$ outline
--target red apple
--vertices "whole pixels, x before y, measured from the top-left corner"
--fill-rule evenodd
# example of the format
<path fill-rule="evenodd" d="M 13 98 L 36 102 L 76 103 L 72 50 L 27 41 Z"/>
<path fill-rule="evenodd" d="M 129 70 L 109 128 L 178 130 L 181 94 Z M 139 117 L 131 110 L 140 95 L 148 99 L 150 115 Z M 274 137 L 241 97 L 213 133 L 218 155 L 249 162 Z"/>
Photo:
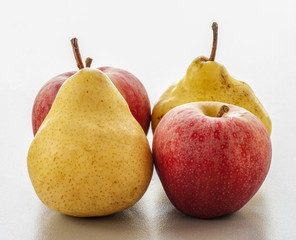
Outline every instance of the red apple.
<path fill-rule="evenodd" d="M 129 72 L 118 68 L 110 67 L 100 67 L 98 69 L 104 72 L 112 81 L 127 102 L 132 114 L 142 127 L 145 133 L 147 134 L 149 129 L 150 124 L 151 112 L 150 102 L 145 88 L 138 78 Z M 64 82 L 71 76 L 77 72 L 73 71 L 58 75 L 49 80 L 41 89 L 37 95 L 34 102 L 32 114 L 32 122 L 34 136 L 36 134 L 41 124 L 47 115 L 57 94 L 59 89 Z"/>
<path fill-rule="evenodd" d="M 40 126 L 47 115 L 58 92 L 62 84 L 70 77 L 77 72 L 75 71 L 71 71 L 73 72 L 68 72 L 58 75 L 51 79 L 41 88 L 36 97 L 34 103 L 32 113 L 32 120 L 33 134 L 35 135 L 37 132 Z"/>
<path fill-rule="evenodd" d="M 151 110 L 150 103 L 147 92 L 146 92 L 145 88 L 138 78 L 129 72 L 118 68 L 110 67 L 99 67 L 98 69 L 104 72 L 108 76 L 124 98 L 128 104 L 131 112 L 136 120 L 140 123 L 145 133 L 147 134 L 149 129 L 151 117 Z"/>
<path fill-rule="evenodd" d="M 175 207 L 185 214 L 201 218 L 212 218 L 235 212 L 245 205 L 254 195 L 262 184 L 269 170 L 272 153 L 271 143 L 269 135 L 263 124 L 255 115 L 244 109 L 233 105 L 216 102 L 195 102 L 176 107 L 169 111 L 163 118 L 156 129 L 153 140 L 153 156 L 156 169 L 167 196 Z"/>

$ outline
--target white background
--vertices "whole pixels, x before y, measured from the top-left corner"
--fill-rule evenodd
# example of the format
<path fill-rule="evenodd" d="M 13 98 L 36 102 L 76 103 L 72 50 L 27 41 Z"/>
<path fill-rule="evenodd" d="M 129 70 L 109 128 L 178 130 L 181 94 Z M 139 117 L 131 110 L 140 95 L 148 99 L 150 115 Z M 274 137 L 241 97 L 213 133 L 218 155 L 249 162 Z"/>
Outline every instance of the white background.
<path fill-rule="evenodd" d="M 176 239 L 295 239 L 296 193 L 295 159 L 296 79 L 296 18 L 294 1 L 166 1 L 128 1 L 36 1 L 1 1 L 0 12 L 0 169 L 0 239 Z M 90 57 L 94 59 L 92 66 L 96 67 L 107 65 L 122 68 L 131 72 L 141 80 L 146 87 L 152 107 L 163 92 L 174 82 L 182 78 L 190 62 L 197 56 L 210 54 L 212 37 L 211 24 L 215 20 L 219 25 L 218 48 L 215 61 L 222 63 L 235 78 L 247 82 L 252 88 L 269 113 L 273 123 L 272 141 L 273 147 L 272 165 L 266 180 L 260 190 L 248 204 L 235 214 L 214 220 L 202 220 L 186 217 L 176 210 L 167 200 L 156 174 L 143 198 L 133 207 L 123 212 L 104 218 L 83 219 L 64 216 L 47 209 L 37 197 L 33 189 L 27 172 L 26 157 L 29 146 L 33 138 L 31 123 L 31 114 L 33 102 L 38 91 L 45 82 L 57 74 L 76 69 L 70 42 L 71 37 L 78 37 L 82 58 Z M 148 136 L 151 144 L 152 138 L 151 131 Z"/>

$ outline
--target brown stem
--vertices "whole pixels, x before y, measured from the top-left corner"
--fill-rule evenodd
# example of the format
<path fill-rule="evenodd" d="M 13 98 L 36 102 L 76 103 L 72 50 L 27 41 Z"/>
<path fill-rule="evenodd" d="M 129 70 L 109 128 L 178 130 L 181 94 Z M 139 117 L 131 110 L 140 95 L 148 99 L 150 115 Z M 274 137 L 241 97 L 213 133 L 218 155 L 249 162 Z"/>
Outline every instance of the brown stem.
<path fill-rule="evenodd" d="M 90 68 L 91 64 L 93 60 L 92 58 L 88 57 L 85 62 L 86 67 L 89 68 Z"/>
<path fill-rule="evenodd" d="M 218 112 L 216 117 L 222 117 L 223 115 L 229 111 L 229 107 L 226 105 L 222 105 L 219 111 L 220 112 Z"/>
<path fill-rule="evenodd" d="M 212 25 L 213 35 L 213 41 L 211 53 L 209 60 L 210 61 L 214 61 L 215 59 L 216 52 L 217 46 L 218 30 L 218 24 L 215 22 L 214 21 Z"/>
<path fill-rule="evenodd" d="M 80 69 L 84 68 L 84 65 L 82 61 L 78 45 L 78 41 L 77 38 L 72 38 L 71 41 L 73 51 L 77 65 L 78 68 Z"/>

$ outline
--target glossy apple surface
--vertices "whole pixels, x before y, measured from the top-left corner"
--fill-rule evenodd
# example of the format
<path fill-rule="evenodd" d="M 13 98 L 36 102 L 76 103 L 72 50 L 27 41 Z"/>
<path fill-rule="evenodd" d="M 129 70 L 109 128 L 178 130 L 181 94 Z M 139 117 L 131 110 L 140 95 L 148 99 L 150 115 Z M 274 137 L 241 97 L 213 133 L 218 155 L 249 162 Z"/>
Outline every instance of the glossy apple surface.
<path fill-rule="evenodd" d="M 153 156 L 156 169 L 167 196 L 175 207 L 185 214 L 201 218 L 212 218 L 235 212 L 245 205 L 259 189 L 265 179 L 270 167 L 272 152 L 270 137 L 262 122 L 250 112 L 242 108 L 228 104 L 229 112 L 225 113 L 220 117 L 216 117 L 223 103 L 215 102 L 195 102 L 176 107 L 168 112 L 160 122 L 156 129 L 153 140 Z"/>
<path fill-rule="evenodd" d="M 145 88 L 138 78 L 129 72 L 118 68 L 110 67 L 99 67 L 98 69 L 104 72 L 111 80 L 128 103 L 130 109 L 132 114 L 142 127 L 145 133 L 147 134 L 149 129 L 151 116 L 151 110 L 149 98 Z M 57 94 L 59 89 L 64 82 L 71 76 L 77 72 L 73 71 L 58 75 L 49 80 L 40 90 L 35 99 L 33 107 L 32 116 L 32 120 L 33 134 L 36 134 L 41 124 L 47 115 Z"/>
<path fill-rule="evenodd" d="M 147 135 L 149 129 L 151 117 L 151 110 L 149 98 L 145 88 L 139 79 L 129 72 L 118 68 L 110 67 L 100 67 L 98 69 L 104 72 L 110 78 L 113 83 L 117 88 L 128 104 L 133 115 L 135 119 L 139 122 L 143 129 Z"/>

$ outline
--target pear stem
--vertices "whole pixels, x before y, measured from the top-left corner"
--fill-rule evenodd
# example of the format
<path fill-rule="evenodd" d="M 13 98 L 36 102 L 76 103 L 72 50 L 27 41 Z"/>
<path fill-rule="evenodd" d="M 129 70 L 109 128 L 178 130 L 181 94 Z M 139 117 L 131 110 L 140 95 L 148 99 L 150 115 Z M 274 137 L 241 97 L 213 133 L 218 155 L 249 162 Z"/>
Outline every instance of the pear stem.
<path fill-rule="evenodd" d="M 213 41 L 211 53 L 209 60 L 210 61 L 214 61 L 215 59 L 216 52 L 217 46 L 218 30 L 218 24 L 215 22 L 214 21 L 212 25 L 213 35 Z"/>
<path fill-rule="evenodd" d="M 223 116 L 223 115 L 229 111 L 229 107 L 226 105 L 222 105 L 219 111 L 220 112 L 218 112 L 216 117 L 218 117 L 218 118 Z"/>
<path fill-rule="evenodd" d="M 84 65 L 82 61 L 78 45 L 78 41 L 77 38 L 72 38 L 71 41 L 73 51 L 77 65 L 78 68 L 80 69 L 84 68 Z"/>
<path fill-rule="evenodd" d="M 89 68 L 90 68 L 91 64 L 93 60 L 92 58 L 88 57 L 85 62 L 86 67 Z"/>

